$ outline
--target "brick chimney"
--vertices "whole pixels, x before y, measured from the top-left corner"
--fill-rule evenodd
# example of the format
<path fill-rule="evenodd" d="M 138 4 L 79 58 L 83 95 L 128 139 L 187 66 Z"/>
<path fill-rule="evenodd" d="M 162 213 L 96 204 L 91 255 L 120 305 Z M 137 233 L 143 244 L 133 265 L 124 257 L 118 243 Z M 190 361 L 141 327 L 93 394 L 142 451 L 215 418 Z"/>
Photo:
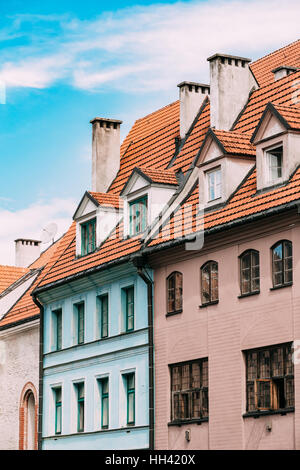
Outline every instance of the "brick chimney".
<path fill-rule="evenodd" d="M 18 267 L 27 267 L 31 265 L 40 255 L 40 249 L 41 241 L 29 239 L 15 239 L 15 265 Z"/>
<path fill-rule="evenodd" d="M 296 72 L 298 69 L 294 67 L 283 65 L 280 66 L 272 70 L 272 72 L 274 75 L 274 80 L 276 81 L 291 74 L 292 73 Z"/>
<path fill-rule="evenodd" d="M 180 110 L 180 137 L 184 138 L 197 114 L 205 98 L 209 95 L 210 89 L 209 85 L 192 82 L 185 81 L 177 85 L 179 88 Z"/>
<path fill-rule="evenodd" d="M 229 130 L 240 112 L 247 101 L 249 94 L 253 87 L 257 88 L 257 84 L 253 76 L 249 67 L 250 59 L 241 57 L 222 54 L 215 54 L 207 59 L 210 63 L 210 99 L 211 127 L 221 130 Z"/>
<path fill-rule="evenodd" d="M 92 130 L 92 191 L 99 192 L 106 192 L 118 172 L 120 164 L 120 126 L 122 121 L 97 117 L 90 121 L 93 127 Z"/>

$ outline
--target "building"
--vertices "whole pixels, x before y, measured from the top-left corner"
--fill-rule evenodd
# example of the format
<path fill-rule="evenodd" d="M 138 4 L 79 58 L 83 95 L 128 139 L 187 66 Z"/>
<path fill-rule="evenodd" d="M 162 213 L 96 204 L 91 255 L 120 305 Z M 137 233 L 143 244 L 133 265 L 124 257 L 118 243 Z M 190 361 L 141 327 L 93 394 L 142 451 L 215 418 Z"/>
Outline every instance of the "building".
<path fill-rule="evenodd" d="M 300 447 L 297 387 L 299 383 L 298 363 L 293 360 L 293 342 L 299 340 L 298 255 L 300 180 L 299 134 L 300 130 L 300 40 L 254 62 L 244 57 L 216 54 L 209 58 L 210 84 L 184 82 L 179 85 L 179 100 L 137 121 L 119 149 L 119 120 L 93 119 L 93 153 L 92 192 L 86 192 L 74 216 L 74 221 L 33 294 L 42 305 L 43 329 L 43 386 L 40 390 L 42 403 L 43 431 L 41 438 L 42 448 L 138 448 L 177 449 L 296 449 Z M 147 405 L 133 423 L 128 422 L 134 404 L 148 387 Z M 106 321 L 115 337 L 100 338 L 99 323 L 108 310 L 114 322 Z M 139 328 L 127 332 L 129 304 L 134 305 L 134 321 L 141 321 Z M 124 293 L 122 281 L 131 275 L 135 298 Z M 111 288 L 116 307 L 111 309 L 100 300 Z M 155 414 L 153 418 L 153 358 L 154 362 Z M 135 347 L 141 352 L 140 361 L 132 354 Z M 130 351 L 130 358 L 121 359 L 125 349 Z M 110 436 L 122 436 L 116 443 Z"/>
<path fill-rule="evenodd" d="M 0 266 L 0 283 L 2 291 L 0 295 L 0 432 L 0 450 L 32 450 L 37 449 L 38 410 L 39 370 L 39 310 L 34 303 L 30 295 L 45 265 L 55 250 L 56 243 L 40 255 L 40 242 L 22 239 L 16 242 L 16 266 Z M 31 266 L 24 268 L 24 261 Z"/>
<path fill-rule="evenodd" d="M 39 447 L 46 450 L 57 449 L 147 449 L 153 440 L 153 368 L 151 364 L 152 356 L 152 318 L 150 314 L 152 294 L 152 272 L 136 260 L 127 255 L 135 252 L 141 244 L 137 237 L 120 239 L 119 232 L 137 230 L 134 224 L 125 229 L 122 221 L 123 203 L 117 194 L 104 192 L 112 181 L 111 169 L 115 160 L 115 177 L 120 165 L 120 122 L 97 118 L 93 122 L 93 190 L 85 193 L 74 215 L 74 221 L 51 262 L 45 275 L 34 291 L 35 300 L 42 305 L 41 311 L 43 328 L 42 386 L 40 390 L 42 403 L 42 424 Z M 103 156 L 103 149 L 110 149 L 106 161 Z"/>

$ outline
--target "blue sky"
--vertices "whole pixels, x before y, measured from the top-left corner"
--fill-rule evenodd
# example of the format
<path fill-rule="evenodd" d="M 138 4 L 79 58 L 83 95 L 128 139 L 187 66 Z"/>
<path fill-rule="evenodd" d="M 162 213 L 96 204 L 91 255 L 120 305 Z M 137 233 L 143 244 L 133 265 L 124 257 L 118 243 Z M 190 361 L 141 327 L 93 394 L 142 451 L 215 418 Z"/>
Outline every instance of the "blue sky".
<path fill-rule="evenodd" d="M 90 188 L 91 174 L 91 126 L 88 121 L 95 116 L 123 119 L 122 132 L 123 138 L 136 119 L 177 99 L 178 94 L 177 83 L 183 80 L 207 82 L 209 78 L 207 57 L 217 51 L 241 55 L 255 59 L 298 38 L 298 21 L 300 9 L 298 0 L 289 0 L 283 4 L 280 0 L 172 1 L 115 1 L 25 0 L 0 1 L 0 85 L 6 87 L 6 104 L 0 104 L 1 131 L 0 136 L 1 174 L 0 197 L 0 264 L 13 264 L 13 239 L 19 237 L 39 237 L 44 225 L 54 221 L 58 223 L 60 234 L 66 229 L 76 206 L 84 191 Z"/>

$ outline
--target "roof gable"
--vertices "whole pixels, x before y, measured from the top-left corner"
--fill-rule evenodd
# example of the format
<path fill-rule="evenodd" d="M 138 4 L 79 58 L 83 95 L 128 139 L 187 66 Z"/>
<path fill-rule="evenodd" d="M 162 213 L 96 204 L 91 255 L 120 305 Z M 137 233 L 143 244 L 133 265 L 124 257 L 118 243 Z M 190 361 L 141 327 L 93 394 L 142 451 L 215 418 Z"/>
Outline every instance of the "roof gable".
<path fill-rule="evenodd" d="M 272 103 L 268 103 L 259 121 L 251 138 L 251 142 L 256 143 L 264 139 L 270 138 L 280 133 L 285 132 L 291 128 L 289 124 Z"/>
<path fill-rule="evenodd" d="M 89 192 L 86 191 L 81 200 L 74 214 L 73 218 L 74 220 L 80 218 L 89 214 L 95 211 L 99 205 L 99 203 L 91 196 Z"/>

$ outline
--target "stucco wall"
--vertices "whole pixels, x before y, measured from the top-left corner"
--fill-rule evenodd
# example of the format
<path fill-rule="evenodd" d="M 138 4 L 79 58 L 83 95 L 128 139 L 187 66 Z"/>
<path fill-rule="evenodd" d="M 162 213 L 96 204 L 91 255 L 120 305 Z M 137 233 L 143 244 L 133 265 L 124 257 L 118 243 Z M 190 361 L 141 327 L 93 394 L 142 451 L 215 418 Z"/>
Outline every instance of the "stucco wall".
<path fill-rule="evenodd" d="M 28 382 L 32 382 L 38 392 L 38 376 L 39 372 L 38 368 L 39 354 L 39 327 L 35 322 L 35 326 L 24 325 L 24 329 L 18 329 L 18 331 L 12 329 L 0 331 L 1 362 L 0 365 L 0 394 L 1 398 L 0 405 L 0 449 L 15 450 L 19 449 L 19 410 L 21 395 L 24 385 Z"/>
<path fill-rule="evenodd" d="M 43 449 L 120 449 L 147 448 L 149 444 L 149 402 L 147 292 L 147 287 L 144 281 L 135 274 L 129 275 L 129 268 L 125 266 L 119 277 L 116 270 L 111 272 L 116 280 L 109 282 L 93 281 L 94 287 L 72 296 L 63 297 L 45 306 L 44 325 L 44 345 L 43 414 Z M 109 337 L 99 340 L 97 325 L 97 296 L 105 293 L 109 294 Z M 80 345 L 74 344 L 73 322 L 73 304 L 79 301 L 85 301 L 85 343 Z M 127 409 L 125 385 L 125 374 L 135 372 L 135 426 L 127 426 Z M 101 411 L 99 387 L 97 380 L 103 377 L 109 377 L 109 429 L 101 430 Z M 122 289 L 134 285 L 134 331 L 125 333 L 123 296 Z M 79 434 L 77 430 L 77 406 L 74 382 L 85 382 L 85 419 L 84 432 Z M 62 350 L 54 352 L 52 334 L 52 311 L 62 307 Z M 60 436 L 55 435 L 55 409 L 53 389 L 56 385 L 62 387 L 62 432 Z"/>
<path fill-rule="evenodd" d="M 300 296 L 298 287 L 300 280 L 300 247 L 299 243 L 300 231 L 298 219 L 289 229 L 274 229 L 272 235 L 262 230 L 258 236 L 240 229 L 240 243 L 225 237 L 218 248 L 203 250 L 188 259 L 173 264 L 170 257 L 169 264 L 155 269 L 155 293 L 154 297 L 155 313 L 155 380 L 156 390 L 155 433 L 157 449 L 178 448 L 201 449 L 281 449 L 300 448 L 300 415 L 298 391 L 300 384 L 300 375 L 299 366 L 295 365 L 295 412 L 283 416 L 275 415 L 257 419 L 250 417 L 242 418 L 246 410 L 245 367 L 243 350 L 258 347 L 268 346 L 300 339 Z M 182 425 L 184 426 L 167 426 L 170 419 L 170 391 L 169 364 L 186 361 L 208 356 L 209 376 L 209 423 Z M 270 248 L 275 242 L 285 238 L 293 241 L 293 286 L 271 291 L 272 285 Z M 240 298 L 238 256 L 245 250 L 251 248 L 260 251 L 260 294 L 249 297 Z M 200 309 L 200 267 L 211 258 L 219 263 L 219 304 Z M 174 269 L 183 272 L 183 313 L 166 318 L 166 278 Z M 191 429 L 191 440 L 188 444 L 184 436 L 184 429 Z M 272 423 L 272 431 L 266 431 L 266 425 Z"/>

